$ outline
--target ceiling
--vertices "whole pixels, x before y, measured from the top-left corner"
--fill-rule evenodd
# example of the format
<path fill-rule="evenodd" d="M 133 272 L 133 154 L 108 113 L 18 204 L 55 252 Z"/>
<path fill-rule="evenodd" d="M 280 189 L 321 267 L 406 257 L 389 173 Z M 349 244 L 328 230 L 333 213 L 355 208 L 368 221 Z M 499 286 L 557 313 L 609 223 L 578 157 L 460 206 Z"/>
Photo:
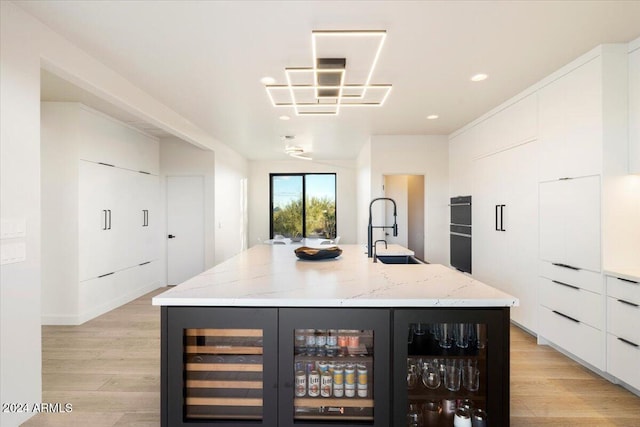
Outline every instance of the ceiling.
<path fill-rule="evenodd" d="M 49 1 L 15 2 L 64 37 L 197 126 L 250 159 L 285 159 L 283 135 L 296 135 L 296 143 L 313 152 L 315 159 L 353 159 L 370 135 L 409 134 L 449 134 L 599 44 L 631 41 L 640 36 L 640 1 L 246 1 Z M 337 116 L 296 116 L 291 108 L 273 108 L 260 78 L 271 75 L 279 85 L 286 83 L 284 67 L 312 67 L 311 34 L 313 30 L 363 30 L 387 30 L 387 35 L 371 83 L 392 83 L 393 88 L 383 107 L 343 108 Z M 481 72 L 489 74 L 488 80 L 478 83 L 470 82 L 471 75 Z M 438 120 L 426 120 L 429 114 L 439 114 Z M 285 113 L 291 120 L 278 120 Z"/>

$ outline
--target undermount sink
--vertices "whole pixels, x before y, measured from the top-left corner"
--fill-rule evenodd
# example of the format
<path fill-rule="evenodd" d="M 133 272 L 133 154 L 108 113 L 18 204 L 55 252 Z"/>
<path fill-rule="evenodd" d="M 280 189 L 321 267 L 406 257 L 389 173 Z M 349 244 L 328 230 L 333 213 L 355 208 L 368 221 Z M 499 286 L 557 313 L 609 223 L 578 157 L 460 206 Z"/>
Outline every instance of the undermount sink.
<path fill-rule="evenodd" d="M 387 264 L 426 264 L 422 261 L 421 261 L 413 256 L 405 255 L 381 255 L 377 256 L 377 260 L 382 263 Z"/>

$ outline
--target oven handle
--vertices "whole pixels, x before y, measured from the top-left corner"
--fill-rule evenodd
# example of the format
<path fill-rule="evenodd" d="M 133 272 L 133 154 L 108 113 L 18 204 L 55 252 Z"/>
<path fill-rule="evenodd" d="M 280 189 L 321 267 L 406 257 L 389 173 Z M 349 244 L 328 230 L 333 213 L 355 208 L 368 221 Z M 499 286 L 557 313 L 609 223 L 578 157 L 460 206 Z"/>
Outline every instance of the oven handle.
<path fill-rule="evenodd" d="M 470 238 L 473 236 L 469 234 L 465 234 L 454 232 L 450 232 L 450 235 L 454 236 L 452 235 L 463 237 Z"/>

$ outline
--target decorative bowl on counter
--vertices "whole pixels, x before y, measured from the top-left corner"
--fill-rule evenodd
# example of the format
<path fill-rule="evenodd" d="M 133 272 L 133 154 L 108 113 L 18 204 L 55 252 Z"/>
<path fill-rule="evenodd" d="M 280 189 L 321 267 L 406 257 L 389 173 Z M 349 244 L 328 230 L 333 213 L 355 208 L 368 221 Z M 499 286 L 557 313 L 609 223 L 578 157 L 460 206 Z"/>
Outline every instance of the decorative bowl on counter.
<path fill-rule="evenodd" d="M 299 259 L 308 260 L 321 260 L 335 258 L 341 255 L 342 251 L 338 246 L 332 246 L 325 248 L 314 248 L 303 246 L 298 248 L 294 251 L 296 255 Z"/>

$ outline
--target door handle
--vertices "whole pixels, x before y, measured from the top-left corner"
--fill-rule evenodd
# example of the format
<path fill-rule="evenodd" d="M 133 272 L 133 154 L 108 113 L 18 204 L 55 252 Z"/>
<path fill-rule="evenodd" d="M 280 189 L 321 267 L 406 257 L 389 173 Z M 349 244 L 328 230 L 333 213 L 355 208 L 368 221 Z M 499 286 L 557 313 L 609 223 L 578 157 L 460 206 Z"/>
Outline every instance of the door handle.
<path fill-rule="evenodd" d="M 108 214 L 108 228 L 106 229 L 111 230 L 112 226 L 111 219 L 111 210 L 107 210 Z"/>
<path fill-rule="evenodd" d="M 102 210 L 103 214 L 103 229 L 101 230 L 107 230 L 107 210 Z"/>
<path fill-rule="evenodd" d="M 499 205 L 500 207 L 500 231 L 506 231 L 504 228 L 504 208 L 507 206 L 503 204 L 504 205 Z"/>
<path fill-rule="evenodd" d="M 168 237 L 170 239 L 172 239 L 176 237 L 175 235 L 169 234 Z"/>
<path fill-rule="evenodd" d="M 501 205 L 495 205 L 495 229 L 496 231 L 500 231 L 498 219 L 498 215 L 499 207 Z"/>

